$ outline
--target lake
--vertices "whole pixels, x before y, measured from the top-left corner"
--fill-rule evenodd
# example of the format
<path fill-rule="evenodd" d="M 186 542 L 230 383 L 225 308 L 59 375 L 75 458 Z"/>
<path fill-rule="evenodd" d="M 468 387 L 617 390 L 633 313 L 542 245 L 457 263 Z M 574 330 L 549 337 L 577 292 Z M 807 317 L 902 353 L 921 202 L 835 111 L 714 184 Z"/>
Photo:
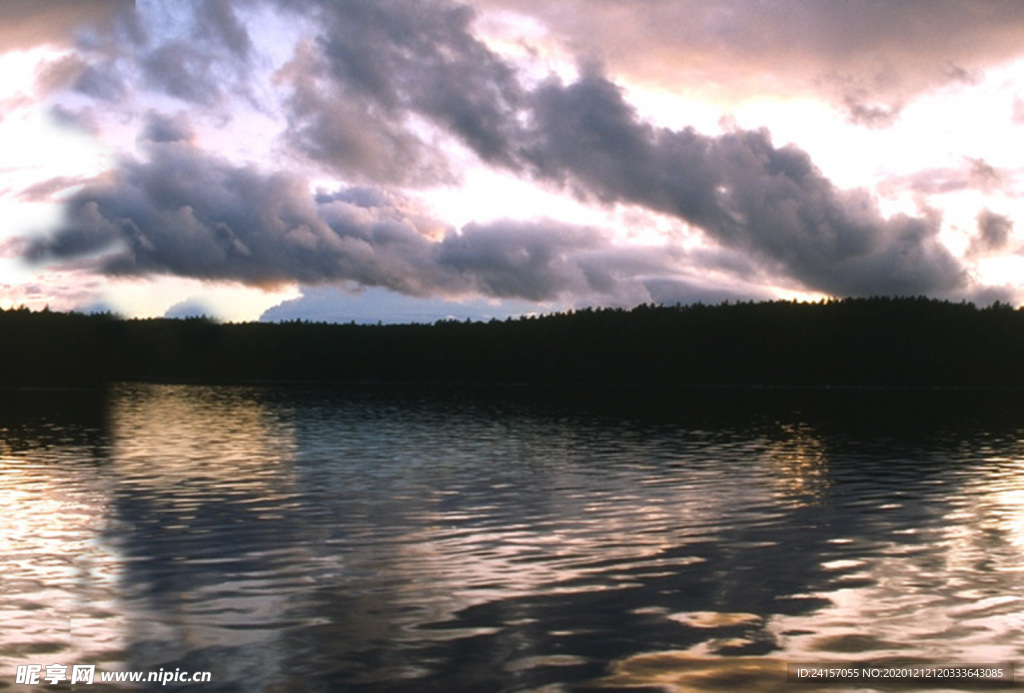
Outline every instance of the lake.
<path fill-rule="evenodd" d="M 786 664 L 900 662 L 962 665 L 1024 662 L 1024 407 L 1018 394 L 953 391 L 702 391 L 649 393 L 626 390 L 232 387 L 123 384 L 103 392 L 6 390 L 0 405 L 0 687 L 14 689 L 18 666 L 95 665 L 97 671 L 209 671 L 210 683 L 141 684 L 139 690 L 240 691 L 376 691 L 819 690 L 814 684 L 786 684 Z M 971 688 L 950 682 L 929 690 Z"/>

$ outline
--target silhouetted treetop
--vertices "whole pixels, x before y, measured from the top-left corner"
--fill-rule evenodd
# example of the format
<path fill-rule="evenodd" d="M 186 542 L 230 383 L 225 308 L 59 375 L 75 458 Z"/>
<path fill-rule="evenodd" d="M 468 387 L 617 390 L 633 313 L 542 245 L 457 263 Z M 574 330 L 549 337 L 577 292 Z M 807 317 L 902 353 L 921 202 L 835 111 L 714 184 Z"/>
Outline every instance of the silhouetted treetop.
<path fill-rule="evenodd" d="M 999 303 L 987 308 L 926 298 L 878 298 L 801 303 L 784 301 L 662 306 L 647 304 L 631 309 L 587 308 L 556 314 L 483 322 L 439 321 L 433 324 L 365 325 L 306 322 L 218 324 L 204 318 L 121 320 L 108 315 L 91 316 L 17 309 L 0 312 L 0 385 L 91 385 L 120 380 L 221 383 L 262 381 L 361 382 L 587 383 L 656 386 L 794 387 L 1024 387 L 1024 311 Z"/>

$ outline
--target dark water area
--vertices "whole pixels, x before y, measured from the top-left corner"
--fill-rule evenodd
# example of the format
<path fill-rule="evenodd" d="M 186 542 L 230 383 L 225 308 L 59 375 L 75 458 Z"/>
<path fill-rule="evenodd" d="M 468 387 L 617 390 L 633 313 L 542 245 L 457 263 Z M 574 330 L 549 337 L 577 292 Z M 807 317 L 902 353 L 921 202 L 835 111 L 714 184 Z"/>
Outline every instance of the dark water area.
<path fill-rule="evenodd" d="M 819 662 L 1024 663 L 1024 398 L 1013 392 L 929 390 L 722 390 L 350 388 L 218 387 L 124 384 L 104 390 L 8 390 L 0 394 L 0 689 L 41 689 L 14 683 L 18 665 L 94 664 L 98 671 L 211 671 L 211 683 L 138 686 L 140 690 L 239 691 L 366 691 L 819 690 L 813 685 L 786 683 L 786 664 Z M 927 690 L 962 690 L 971 686 L 951 683 Z"/>

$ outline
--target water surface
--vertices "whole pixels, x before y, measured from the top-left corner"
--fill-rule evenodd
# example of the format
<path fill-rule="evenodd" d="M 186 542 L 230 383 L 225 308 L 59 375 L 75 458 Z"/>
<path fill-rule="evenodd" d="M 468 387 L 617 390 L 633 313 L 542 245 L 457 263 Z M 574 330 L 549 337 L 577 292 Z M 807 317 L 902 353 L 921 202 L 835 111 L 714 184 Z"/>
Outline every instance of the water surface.
<path fill-rule="evenodd" d="M 0 687 L 12 685 L 18 664 L 95 664 L 99 670 L 210 670 L 214 681 L 177 689 L 211 691 L 795 690 L 784 681 L 786 662 L 893 661 L 984 663 L 1024 661 L 1024 413 L 1013 397 L 967 392 L 695 392 L 653 395 L 626 391 L 467 391 L 122 385 L 107 392 L 9 391 L 0 406 L 0 619 Z"/>

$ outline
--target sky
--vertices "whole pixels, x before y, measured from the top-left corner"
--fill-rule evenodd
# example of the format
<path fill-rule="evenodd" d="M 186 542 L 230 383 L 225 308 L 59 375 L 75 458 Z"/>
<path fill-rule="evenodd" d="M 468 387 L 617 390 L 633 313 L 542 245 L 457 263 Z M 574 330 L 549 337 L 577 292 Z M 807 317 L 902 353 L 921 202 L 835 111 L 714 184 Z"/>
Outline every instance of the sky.
<path fill-rule="evenodd" d="M 1024 303 L 1024 204 L 1024 4 L 1016 0 L 848 0 L 838 3 L 803 0 L 366 0 L 0 0 L 0 307 L 112 312 L 131 317 L 208 315 L 224 321 L 305 319 L 349 322 L 429 322 L 444 318 L 477 320 L 598 306 L 896 295 Z"/>

